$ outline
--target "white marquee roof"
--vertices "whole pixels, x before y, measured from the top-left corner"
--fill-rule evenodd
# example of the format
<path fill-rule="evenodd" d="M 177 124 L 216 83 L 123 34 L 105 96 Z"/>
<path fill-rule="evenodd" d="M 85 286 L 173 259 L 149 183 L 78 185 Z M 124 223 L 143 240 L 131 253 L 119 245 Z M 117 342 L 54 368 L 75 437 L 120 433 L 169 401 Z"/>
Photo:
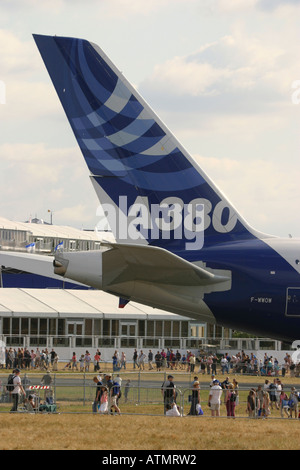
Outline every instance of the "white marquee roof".
<path fill-rule="evenodd" d="M 73 318 L 78 317 L 117 318 L 121 317 L 125 320 L 136 319 L 150 319 L 185 320 L 189 320 L 185 317 L 181 316 L 133 302 L 129 302 L 122 310 L 118 306 L 118 298 L 102 291 L 92 290 L 81 290 L 73 289 L 69 290 L 59 289 L 33 289 L 11 288 L 0 288 L 0 316 L 49 317 Z"/>

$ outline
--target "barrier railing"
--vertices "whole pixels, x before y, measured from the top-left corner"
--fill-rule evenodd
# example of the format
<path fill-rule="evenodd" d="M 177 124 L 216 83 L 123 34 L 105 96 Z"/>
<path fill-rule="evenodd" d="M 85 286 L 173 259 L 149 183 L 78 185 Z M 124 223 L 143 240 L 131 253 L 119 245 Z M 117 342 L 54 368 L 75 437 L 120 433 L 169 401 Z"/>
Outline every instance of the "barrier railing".
<path fill-rule="evenodd" d="M 100 413 L 100 409 L 95 402 L 97 394 L 97 388 L 93 374 L 75 374 L 53 375 L 50 385 L 44 384 L 42 375 L 32 375 L 23 377 L 22 383 L 26 393 L 25 400 L 20 401 L 18 411 L 22 412 L 73 413 Z M 166 411 L 166 405 L 173 401 L 164 399 L 163 387 L 166 377 L 165 373 L 154 379 L 149 380 L 149 375 L 130 373 L 124 377 L 121 384 L 121 396 L 114 402 L 111 396 L 110 389 L 108 389 L 107 404 L 107 411 L 103 414 L 114 414 L 118 412 L 114 405 L 115 403 L 122 414 L 158 416 L 164 416 Z M 298 418 L 298 404 L 295 399 L 293 408 L 288 400 L 281 400 L 278 392 L 274 392 L 275 400 L 271 400 L 271 392 L 264 402 L 262 390 L 245 384 L 238 389 L 238 396 L 234 405 L 234 414 L 228 414 L 228 404 L 226 400 L 226 389 L 222 392 L 220 408 L 220 417 L 241 418 L 276 418 L 291 417 Z M 193 392 L 191 385 L 191 376 L 187 374 L 174 374 L 174 379 L 176 386 L 176 404 L 180 417 L 198 416 L 210 417 L 215 415 L 213 407 L 209 405 L 210 383 L 201 384 L 200 395 L 201 415 L 195 412 L 197 403 L 193 402 L 192 396 Z M 7 375 L 0 375 L 0 413 L 10 412 L 12 405 L 12 395 L 6 390 L 7 380 Z M 293 392 L 286 386 L 285 393 L 289 396 Z M 33 403 L 29 401 L 33 395 Z"/>

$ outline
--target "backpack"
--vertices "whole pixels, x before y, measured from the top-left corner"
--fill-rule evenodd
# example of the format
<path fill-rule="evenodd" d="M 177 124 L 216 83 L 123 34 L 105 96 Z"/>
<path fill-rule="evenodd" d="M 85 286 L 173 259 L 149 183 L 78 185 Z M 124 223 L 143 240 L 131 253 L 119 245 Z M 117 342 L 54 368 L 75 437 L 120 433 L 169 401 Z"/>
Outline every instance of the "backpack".
<path fill-rule="evenodd" d="M 10 374 L 8 378 L 8 380 L 7 384 L 6 389 L 8 392 L 12 392 L 14 390 L 14 386 L 13 381 L 15 377 L 15 375 L 14 374 Z"/>
<path fill-rule="evenodd" d="M 231 392 L 230 401 L 231 402 L 235 402 L 236 400 L 236 393 L 235 392 Z"/>

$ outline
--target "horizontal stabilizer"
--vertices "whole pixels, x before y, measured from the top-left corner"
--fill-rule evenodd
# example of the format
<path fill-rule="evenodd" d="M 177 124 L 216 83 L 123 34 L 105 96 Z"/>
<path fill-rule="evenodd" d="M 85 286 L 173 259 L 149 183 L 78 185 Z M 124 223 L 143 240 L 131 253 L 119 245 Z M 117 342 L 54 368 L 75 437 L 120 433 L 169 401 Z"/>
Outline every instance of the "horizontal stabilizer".
<path fill-rule="evenodd" d="M 55 273 L 70 279 L 87 284 L 95 288 L 103 290 L 119 297 L 119 306 L 123 308 L 128 301 L 133 301 L 172 312 L 196 318 L 200 320 L 215 323 L 215 318 L 203 301 L 204 295 L 211 292 L 219 292 L 231 289 L 231 272 L 217 269 L 206 268 L 205 264 L 200 262 L 194 264 L 160 247 L 145 245 L 132 245 L 104 242 L 102 246 L 103 250 L 80 252 L 57 252 L 55 256 L 54 269 Z"/>
<path fill-rule="evenodd" d="M 195 265 L 172 253 L 164 249 L 159 247 L 139 245 L 131 245 L 112 243 L 104 243 L 103 245 L 111 249 L 103 253 L 103 286 L 133 281 L 139 281 L 152 283 L 156 283 L 161 285 L 192 286 L 206 286 L 223 282 L 230 278 L 213 274 L 207 270 Z"/>

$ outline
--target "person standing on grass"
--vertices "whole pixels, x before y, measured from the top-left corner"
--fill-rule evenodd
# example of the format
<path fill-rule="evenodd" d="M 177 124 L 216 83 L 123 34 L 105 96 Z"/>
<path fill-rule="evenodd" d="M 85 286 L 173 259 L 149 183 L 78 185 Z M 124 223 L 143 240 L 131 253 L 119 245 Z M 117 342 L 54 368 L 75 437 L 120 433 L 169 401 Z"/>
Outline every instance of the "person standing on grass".
<path fill-rule="evenodd" d="M 15 369 L 14 373 L 15 375 L 13 379 L 13 382 L 14 388 L 12 392 L 13 405 L 11 409 L 11 412 L 17 412 L 18 406 L 20 399 L 22 393 L 25 398 L 25 392 L 23 387 L 21 383 L 20 373 L 20 369 Z"/>
<path fill-rule="evenodd" d="M 236 393 L 234 389 L 234 387 L 232 383 L 229 383 L 228 386 L 227 390 L 226 388 L 225 402 L 227 413 L 227 417 L 235 417 L 236 397 Z"/>
<path fill-rule="evenodd" d="M 188 414 L 189 415 L 193 416 L 198 415 L 197 409 L 197 405 L 200 405 L 201 403 L 200 392 L 200 385 L 199 381 L 195 380 L 193 383 L 192 387 L 191 400 L 191 405 L 190 410 Z"/>
<path fill-rule="evenodd" d="M 140 370 L 144 370 L 145 366 L 144 361 L 145 363 L 146 356 L 143 351 L 144 350 L 141 350 L 138 358 L 138 368 L 139 366 Z"/>
<path fill-rule="evenodd" d="M 126 369 L 126 353 L 124 352 L 122 352 L 121 357 L 121 363 L 120 368 L 121 370 L 123 366 L 125 371 Z"/>
<path fill-rule="evenodd" d="M 94 411 L 95 412 L 97 412 L 100 408 L 101 397 L 102 391 L 102 383 L 99 379 L 98 377 L 94 377 L 93 380 L 93 381 L 96 385 L 96 392 L 94 404 L 95 404 Z"/>
<path fill-rule="evenodd" d="M 221 386 L 219 385 L 219 381 L 214 379 L 212 387 L 210 388 L 209 399 L 209 405 L 211 409 L 211 413 L 212 417 L 219 417 L 220 415 L 220 411 L 221 399 L 223 391 Z"/>
<path fill-rule="evenodd" d="M 263 393 L 263 402 L 261 407 L 262 411 L 261 413 L 261 417 L 266 419 L 270 414 L 270 397 L 268 392 L 266 391 L 264 392 Z"/>
<path fill-rule="evenodd" d="M 289 403 L 288 401 L 289 406 L 290 418 L 292 418 L 294 413 L 295 418 L 298 418 L 298 394 L 296 391 L 295 387 L 291 387 L 291 392 L 289 396 Z"/>
<path fill-rule="evenodd" d="M 77 372 L 78 369 L 77 366 L 77 357 L 75 352 L 74 351 L 72 357 L 71 362 L 72 366 L 72 370 L 73 372 L 75 368 Z"/>
<path fill-rule="evenodd" d="M 110 390 L 110 406 L 118 413 L 116 414 L 120 414 L 120 409 L 118 405 L 118 399 L 120 395 L 120 384 L 118 381 L 114 381 L 112 386 Z M 111 408 L 111 412 L 112 414 L 112 410 Z"/>
<path fill-rule="evenodd" d="M 138 361 L 138 353 L 136 349 L 135 348 L 133 355 L 133 367 L 135 370 L 136 366 L 138 366 L 137 359 Z"/>
<path fill-rule="evenodd" d="M 174 377 L 172 375 L 168 375 L 168 380 L 162 384 L 161 391 L 163 396 L 164 404 L 164 414 L 166 414 L 167 409 L 167 405 L 171 405 L 175 402 L 176 404 L 176 389 L 175 385 L 173 381 Z"/>
<path fill-rule="evenodd" d="M 108 387 L 102 385 L 101 390 L 100 405 L 99 412 L 100 414 L 104 414 L 108 413 Z"/>
<path fill-rule="evenodd" d="M 125 385 L 125 394 L 124 392 L 125 398 L 125 402 L 126 404 L 128 400 L 128 396 L 130 385 L 130 379 L 128 379 Z"/>
<path fill-rule="evenodd" d="M 153 364 L 152 366 L 153 360 L 153 354 L 152 350 L 149 350 L 148 355 L 148 362 L 149 370 L 153 370 Z"/>
<path fill-rule="evenodd" d="M 162 366 L 162 357 L 160 352 L 158 350 L 157 353 L 155 356 L 155 360 L 157 371 L 160 371 Z"/>
<path fill-rule="evenodd" d="M 255 392 L 252 390 L 250 390 L 247 400 L 247 408 L 246 410 L 249 415 L 249 418 L 254 418 L 255 416 L 256 403 L 256 399 Z"/>

